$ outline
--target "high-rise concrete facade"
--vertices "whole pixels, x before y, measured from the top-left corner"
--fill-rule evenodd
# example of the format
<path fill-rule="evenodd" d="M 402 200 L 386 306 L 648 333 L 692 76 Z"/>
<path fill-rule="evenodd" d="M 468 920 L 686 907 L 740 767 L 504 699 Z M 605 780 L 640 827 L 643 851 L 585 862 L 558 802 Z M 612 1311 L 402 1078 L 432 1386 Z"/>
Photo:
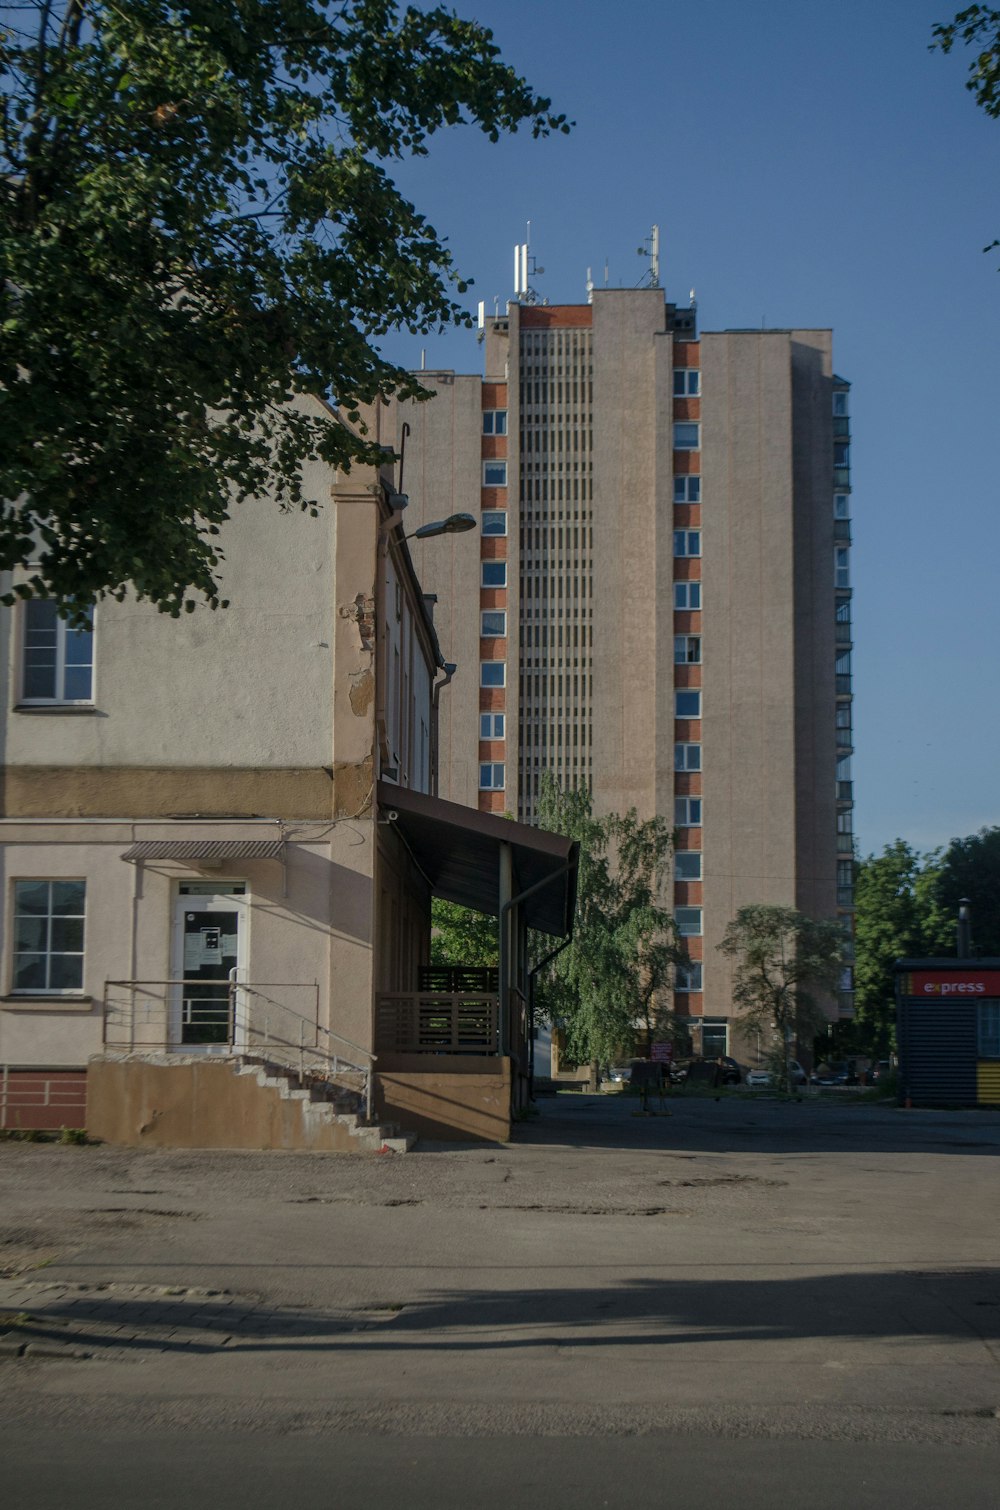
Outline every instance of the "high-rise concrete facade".
<path fill-rule="evenodd" d="M 676 826 L 672 902 L 694 966 L 677 984 L 675 1007 L 692 1018 L 694 1046 L 712 1054 L 750 1047 L 730 1040 L 730 965 L 715 947 L 738 908 L 754 900 L 791 905 L 814 917 L 849 916 L 852 907 L 850 514 L 848 384 L 834 375 L 829 330 L 748 330 L 698 334 L 695 311 L 667 304 L 660 289 L 596 291 L 584 306 L 513 305 L 485 325 L 485 378 L 428 371 L 432 400 L 399 409 L 408 426 L 403 487 L 411 499 L 406 527 L 478 504 L 482 533 L 415 547 L 420 580 L 439 597 L 438 634 L 460 670 L 441 700 L 441 793 L 487 810 L 534 818 L 542 772 L 592 791 L 596 810 L 663 814 Z"/>

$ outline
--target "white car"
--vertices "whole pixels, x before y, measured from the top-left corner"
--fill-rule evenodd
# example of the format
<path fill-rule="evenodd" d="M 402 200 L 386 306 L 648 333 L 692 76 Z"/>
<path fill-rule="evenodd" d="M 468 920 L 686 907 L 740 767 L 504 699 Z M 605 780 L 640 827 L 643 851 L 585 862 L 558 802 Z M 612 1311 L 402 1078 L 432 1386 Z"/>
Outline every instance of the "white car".
<path fill-rule="evenodd" d="M 772 1072 L 763 1068 L 749 1069 L 746 1074 L 746 1084 L 750 1087 L 770 1087 L 773 1082 Z M 789 1066 L 792 1085 L 807 1085 L 807 1075 L 797 1060 L 791 1060 Z"/>

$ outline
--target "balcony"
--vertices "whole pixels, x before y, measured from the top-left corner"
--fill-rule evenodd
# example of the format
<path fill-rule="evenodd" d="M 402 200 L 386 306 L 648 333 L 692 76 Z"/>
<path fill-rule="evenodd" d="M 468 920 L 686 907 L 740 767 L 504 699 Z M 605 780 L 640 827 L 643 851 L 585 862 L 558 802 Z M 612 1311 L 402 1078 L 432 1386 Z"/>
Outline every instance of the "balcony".
<path fill-rule="evenodd" d="M 836 848 L 838 853 L 853 854 L 854 837 L 852 833 L 838 833 L 837 836 Z"/>
<path fill-rule="evenodd" d="M 854 893 L 853 886 L 843 887 L 838 886 L 837 891 L 837 903 L 838 907 L 852 908 L 854 904 Z"/>
<path fill-rule="evenodd" d="M 852 674 L 837 673 L 835 676 L 835 687 L 836 695 L 841 696 L 851 696 L 852 692 Z"/>
<path fill-rule="evenodd" d="M 850 620 L 845 621 L 837 620 L 835 626 L 835 640 L 838 645 L 852 645 L 852 626 Z"/>
<path fill-rule="evenodd" d="M 850 416 L 834 416 L 833 421 L 833 434 L 836 439 L 847 439 L 850 435 Z"/>
<path fill-rule="evenodd" d="M 835 488 L 849 488 L 850 484 L 850 466 L 835 466 L 833 470 L 834 472 L 834 484 Z"/>
<path fill-rule="evenodd" d="M 376 999 L 375 1030 L 376 1054 L 469 1055 L 494 1056 L 499 1055 L 499 998 L 497 994 L 472 992 L 447 993 L 432 992 L 380 993 Z"/>
<path fill-rule="evenodd" d="M 838 780 L 836 784 L 836 800 L 840 802 L 853 803 L 853 780 Z"/>
<path fill-rule="evenodd" d="M 847 519 L 835 519 L 834 524 L 834 536 L 835 542 L 842 544 L 851 544 L 851 521 Z"/>

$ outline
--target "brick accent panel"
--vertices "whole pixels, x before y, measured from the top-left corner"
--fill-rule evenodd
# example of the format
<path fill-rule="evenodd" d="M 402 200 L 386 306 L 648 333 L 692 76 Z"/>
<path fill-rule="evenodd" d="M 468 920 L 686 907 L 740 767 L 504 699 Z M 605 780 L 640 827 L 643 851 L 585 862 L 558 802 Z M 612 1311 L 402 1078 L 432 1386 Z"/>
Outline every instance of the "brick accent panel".
<path fill-rule="evenodd" d="M 673 451 L 673 474 L 678 475 L 700 475 L 700 451 Z"/>
<path fill-rule="evenodd" d="M 508 554 L 507 544 L 508 536 L 482 536 L 480 542 L 480 559 L 485 560 L 506 559 Z"/>
<path fill-rule="evenodd" d="M 702 626 L 701 611 L 686 611 L 676 611 L 674 615 L 674 633 L 702 634 Z"/>
<path fill-rule="evenodd" d="M 493 711 L 500 712 L 505 710 L 505 688 L 480 688 L 479 695 L 479 711 Z"/>
<path fill-rule="evenodd" d="M 507 443 L 507 436 L 483 436 L 481 454 L 484 459 L 506 459 L 508 454 Z"/>
<path fill-rule="evenodd" d="M 701 528 L 701 504 L 679 504 L 674 506 L 674 527 L 679 528 Z"/>
<path fill-rule="evenodd" d="M 674 786 L 675 794 L 679 796 L 702 796 L 702 776 L 700 772 L 676 772 L 674 778 Z"/>
<path fill-rule="evenodd" d="M 550 306 L 523 306 L 520 311 L 520 325 L 522 329 L 537 328 L 589 328 L 592 323 L 592 309 L 590 305 Z"/>
<path fill-rule="evenodd" d="M 64 1128 L 83 1128 L 86 1123 L 86 1069 L 12 1069 L 0 1074 L 0 1128 L 50 1131 Z"/>
<path fill-rule="evenodd" d="M 701 400 L 697 397 L 674 398 L 673 418 L 678 421 L 696 421 L 701 419 L 700 408 Z"/>
<path fill-rule="evenodd" d="M 508 384 L 499 382 L 484 382 L 482 386 L 482 409 L 502 409 L 507 407 L 508 399 Z"/>
<path fill-rule="evenodd" d="M 674 664 L 674 686 L 680 688 L 702 688 L 702 666 L 698 664 Z"/>
<path fill-rule="evenodd" d="M 675 340 L 673 344 L 673 366 L 681 368 L 700 367 L 700 342 L 687 342 Z"/>
<path fill-rule="evenodd" d="M 674 558 L 673 567 L 673 575 L 675 580 L 701 580 L 701 557 L 696 557 Z"/>
<path fill-rule="evenodd" d="M 502 792 L 479 792 L 479 811 L 501 814 L 506 811 L 506 794 Z"/>
<path fill-rule="evenodd" d="M 507 657 L 507 639 L 491 638 L 481 638 L 479 642 L 479 660 L 484 661 L 505 661 Z"/>
<path fill-rule="evenodd" d="M 674 899 L 675 905 L 701 906 L 703 901 L 701 882 L 692 882 L 676 881 L 674 888 Z"/>

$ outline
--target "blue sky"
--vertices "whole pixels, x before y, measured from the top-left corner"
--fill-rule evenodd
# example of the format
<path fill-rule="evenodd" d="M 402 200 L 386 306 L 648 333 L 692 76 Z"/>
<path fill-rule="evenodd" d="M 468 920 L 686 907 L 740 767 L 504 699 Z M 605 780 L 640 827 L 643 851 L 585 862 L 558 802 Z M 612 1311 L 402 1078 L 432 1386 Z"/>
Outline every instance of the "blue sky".
<path fill-rule="evenodd" d="M 635 251 L 654 222 L 660 224 L 662 277 L 668 297 L 682 303 L 695 287 L 702 329 L 755 325 L 834 327 L 835 370 L 852 381 L 857 831 L 863 854 L 901 836 L 923 849 L 1000 821 L 1000 615 L 998 518 L 1000 413 L 1000 254 L 981 251 L 1000 231 L 1000 122 L 989 121 L 964 88 L 967 57 L 928 52 L 932 25 L 959 9 L 958 0 L 687 0 L 623 0 L 615 6 L 584 0 L 454 0 L 456 10 L 491 27 L 506 59 L 578 123 L 572 135 L 538 143 L 523 134 L 495 146 L 467 129 L 436 137 L 429 159 L 403 165 L 396 179 L 451 245 L 460 270 L 476 280 L 468 302 L 511 298 L 512 248 L 532 220 L 532 250 L 546 270 L 536 287 L 553 302 L 582 302 L 588 265 L 600 284 L 607 258 L 612 285 L 637 283 L 644 268 Z M 455 331 L 439 338 L 399 338 L 386 349 L 412 367 L 426 347 L 428 364 L 475 372 L 481 363 L 473 337 Z"/>

